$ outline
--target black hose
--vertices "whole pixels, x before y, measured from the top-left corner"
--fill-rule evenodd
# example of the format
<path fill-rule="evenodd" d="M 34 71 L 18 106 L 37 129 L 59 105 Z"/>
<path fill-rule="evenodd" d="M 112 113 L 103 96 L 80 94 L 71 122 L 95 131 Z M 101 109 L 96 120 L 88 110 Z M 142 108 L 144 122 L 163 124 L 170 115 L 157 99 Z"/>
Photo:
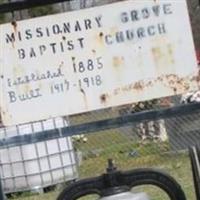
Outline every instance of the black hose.
<path fill-rule="evenodd" d="M 126 186 L 130 189 L 133 187 L 147 184 L 156 186 L 166 192 L 171 200 L 186 200 L 185 195 L 181 187 L 174 178 L 164 173 L 157 170 L 147 169 L 138 169 L 125 172 L 116 171 L 112 173 L 105 174 L 101 176 L 94 178 L 87 179 L 76 182 L 72 184 L 68 187 L 64 189 L 57 199 L 58 200 L 75 200 L 83 196 L 90 194 L 97 194 L 100 196 L 105 196 L 108 192 L 108 190 L 112 190 L 114 188 L 118 188 L 122 186 L 124 187 Z"/>

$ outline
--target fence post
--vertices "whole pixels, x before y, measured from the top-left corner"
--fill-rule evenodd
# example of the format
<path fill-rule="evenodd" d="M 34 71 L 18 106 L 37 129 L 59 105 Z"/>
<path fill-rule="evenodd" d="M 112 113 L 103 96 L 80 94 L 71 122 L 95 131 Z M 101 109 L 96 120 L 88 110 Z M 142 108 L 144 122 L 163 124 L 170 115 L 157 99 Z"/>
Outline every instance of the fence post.
<path fill-rule="evenodd" d="M 1 176 L 0 179 L 0 200 L 6 200 L 3 190 L 3 184 L 2 186 Z"/>
<path fill-rule="evenodd" d="M 199 200 L 200 198 L 200 149 L 196 146 L 194 146 L 189 148 L 189 154 L 191 162 L 193 176 L 195 189 L 196 195 L 196 199 Z"/>

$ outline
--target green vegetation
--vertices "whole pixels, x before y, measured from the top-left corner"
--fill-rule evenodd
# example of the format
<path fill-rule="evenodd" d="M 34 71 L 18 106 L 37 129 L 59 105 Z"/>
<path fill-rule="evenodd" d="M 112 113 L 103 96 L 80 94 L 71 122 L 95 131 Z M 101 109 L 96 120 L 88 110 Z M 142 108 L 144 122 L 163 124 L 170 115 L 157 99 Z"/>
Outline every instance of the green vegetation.
<path fill-rule="evenodd" d="M 115 162 L 118 167 L 118 169 L 125 170 L 142 167 L 151 167 L 158 168 L 170 174 L 180 183 L 184 190 L 187 196 L 187 200 L 195 200 L 195 196 L 192 177 L 191 168 L 188 156 L 186 152 L 182 153 L 169 153 L 170 148 L 168 143 L 161 143 L 157 141 L 153 141 L 142 143 L 138 142 L 135 138 L 120 133 L 116 131 L 110 132 L 106 131 L 99 134 L 93 134 L 88 136 L 88 140 L 86 143 L 82 142 L 75 142 L 76 150 L 82 153 L 82 160 L 81 164 L 79 168 L 79 174 L 81 178 L 86 177 L 90 177 L 99 175 L 105 172 L 106 167 L 108 158 L 113 158 Z M 141 186 L 143 187 L 134 188 L 134 192 L 146 191 L 151 196 L 152 200 L 170 200 L 162 191 L 157 188 L 148 186 Z M 54 191 L 49 193 L 43 194 L 38 195 L 20 196 L 13 198 L 13 200 L 44 200 L 48 198 L 48 200 L 54 200 L 59 193 L 61 191 L 57 189 Z M 95 196 L 90 196 L 86 197 L 80 199 L 82 200 L 94 200 L 98 198 Z"/>
<path fill-rule="evenodd" d="M 45 5 L 47 6 L 42 6 L 29 9 L 29 10 L 28 12 L 30 17 L 36 17 L 43 16 L 56 13 L 56 12 L 53 6 L 51 5 Z"/>
<path fill-rule="evenodd" d="M 135 159 L 123 159 L 119 160 L 118 164 L 127 168 L 132 168 L 132 166 L 136 167 L 140 167 L 140 164 L 144 166 L 145 165 L 155 167 L 153 160 L 156 160 L 156 167 L 165 171 L 166 171 L 176 178 L 176 179 L 182 186 L 187 196 L 187 199 L 191 200 L 195 200 L 195 196 L 193 186 L 192 177 L 189 160 L 187 156 L 183 154 L 184 155 L 177 155 L 169 156 L 171 155 L 164 156 L 165 158 L 164 160 L 162 156 L 149 156 L 142 158 L 137 158 L 135 163 Z M 88 174 L 102 173 L 106 165 L 105 158 L 101 157 L 102 158 L 92 158 L 87 160 L 83 162 L 83 166 L 80 169 L 80 173 L 83 175 Z M 145 191 L 154 199 L 151 200 L 169 200 L 169 198 L 160 190 L 154 187 L 145 186 L 143 187 L 139 187 L 133 190 L 136 192 Z M 48 200 L 55 200 L 58 194 L 59 194 L 59 190 L 44 194 L 39 195 L 27 196 L 21 196 L 17 198 L 11 198 L 17 200 L 44 200 L 48 198 Z M 81 200 L 95 200 L 97 196 L 91 196 L 89 197 L 81 198 Z"/>
<path fill-rule="evenodd" d="M 0 24 L 4 22 L 5 15 L 4 17 L 4 15 L 0 13 Z M 4 1 L 5 0 L 0 0 L 0 4 L 2 4 Z"/>
<path fill-rule="evenodd" d="M 36 17 L 43 16 L 56 13 L 57 12 L 54 6 L 52 5 L 45 5 L 47 6 L 42 6 L 29 9 L 28 12 L 29 17 Z M 0 12 L 0 24 L 5 23 L 5 21 L 8 21 L 8 19 L 6 19 L 6 15 L 5 14 L 1 14 Z M 0 0 L 0 4 L 5 3 L 5 1 L 4 0 Z M 23 16 L 23 12 L 22 10 L 22 14 Z"/>

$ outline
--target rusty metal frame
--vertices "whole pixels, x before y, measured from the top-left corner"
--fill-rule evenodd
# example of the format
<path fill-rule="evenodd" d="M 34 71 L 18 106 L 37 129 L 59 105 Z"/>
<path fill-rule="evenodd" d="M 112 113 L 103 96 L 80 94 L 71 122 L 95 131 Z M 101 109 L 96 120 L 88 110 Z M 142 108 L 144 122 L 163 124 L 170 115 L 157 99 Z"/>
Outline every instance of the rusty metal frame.
<path fill-rule="evenodd" d="M 163 119 L 196 113 L 200 111 L 200 103 L 191 103 L 193 104 L 181 105 L 177 106 L 158 110 L 152 110 L 130 114 L 118 117 L 82 124 L 56 129 L 24 135 L 5 138 L 0 140 L 0 149 L 5 148 L 23 145 L 55 139 L 65 137 L 82 134 L 87 134 L 101 131 L 116 128 L 122 127 L 145 121 Z"/>
<path fill-rule="evenodd" d="M 194 146 L 189 148 L 189 154 L 191 162 L 193 177 L 194 181 L 194 185 L 196 194 L 196 200 L 199 200 L 200 198 L 200 148 L 198 146 Z"/>
<path fill-rule="evenodd" d="M 43 6 L 51 4 L 59 3 L 64 2 L 69 2 L 74 0 L 18 0 L 20 1 L 12 2 L 4 3 L 0 4 L 0 12 L 1 14 L 4 13 L 12 12 L 20 10 L 32 8 L 34 7 Z M 200 0 L 198 0 L 198 3 L 200 7 Z"/>
<path fill-rule="evenodd" d="M 86 134 L 90 133 L 91 134 L 99 131 L 122 127 L 130 125 L 144 121 L 162 119 L 195 113 L 200 111 L 200 103 L 195 103 L 193 104 L 183 105 L 177 106 L 170 108 L 157 110 L 153 110 L 136 113 L 122 116 L 114 118 L 82 124 L 68 127 L 35 133 L 34 134 L 24 135 L 6 138 L 0 140 L 0 149 L 17 146 L 39 142 L 59 138 L 81 134 Z M 4 3 L 0 4 L 0 13 L 2 14 L 35 7 L 48 5 L 57 3 L 74 1 L 72 0 L 19 0 L 21 1 Z M 0 199 L 6 199 L 4 194 L 3 189 L 1 182 L 1 176 L 0 178 Z M 200 0 L 199 1 L 200 6 Z"/>
<path fill-rule="evenodd" d="M 0 179 L 0 199 L 5 200 L 6 200 L 4 194 L 1 180 L 1 176 Z"/>
<path fill-rule="evenodd" d="M 51 4 L 59 3 L 64 2 L 68 2 L 73 0 L 20 0 L 20 1 L 4 3 L 0 4 L 0 12 L 1 14 L 4 13 L 12 12 L 25 9 L 41 6 L 43 6 Z"/>
<path fill-rule="evenodd" d="M 63 128 L 45 131 L 27 135 L 15 136 L 16 137 L 5 138 L 0 140 L 0 149 L 5 148 L 40 142 L 53 139 L 82 134 L 91 134 L 99 131 L 106 130 L 114 128 L 122 127 L 145 121 L 162 119 L 166 119 L 171 117 L 175 117 L 179 116 L 192 114 L 196 113 L 200 111 L 200 103 L 193 103 L 191 104 L 181 105 L 163 109 L 157 110 L 152 110 L 130 114 L 114 118 L 87 123 Z M 6 200 L 4 199 L 6 198 L 4 194 L 2 185 L 0 183 L 0 199 Z M 0 179 L 1 182 L 1 176 Z"/>

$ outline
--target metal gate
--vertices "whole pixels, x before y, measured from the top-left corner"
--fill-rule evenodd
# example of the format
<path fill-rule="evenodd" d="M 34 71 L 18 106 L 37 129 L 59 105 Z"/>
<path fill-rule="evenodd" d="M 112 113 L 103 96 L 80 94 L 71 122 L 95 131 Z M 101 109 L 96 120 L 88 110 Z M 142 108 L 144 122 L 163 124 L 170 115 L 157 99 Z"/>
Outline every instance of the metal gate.
<path fill-rule="evenodd" d="M 2 134 L 0 142 L 1 151 L 6 155 L 8 149 L 16 148 L 22 158 L 21 163 L 26 163 L 23 153 L 23 148 L 30 147 L 35 149 L 35 155 L 40 153 L 38 145 L 43 144 L 47 155 L 48 150 L 48 141 L 55 141 L 57 152 L 52 153 L 52 156 L 58 156 L 62 165 L 60 169 L 66 178 L 61 181 L 66 181 L 68 167 L 72 170 L 71 178 L 84 177 L 94 176 L 103 172 L 107 159 L 112 157 L 116 162 L 119 168 L 126 169 L 137 167 L 158 167 L 167 171 L 174 175 L 183 186 L 189 199 L 194 199 L 192 188 L 192 174 L 190 177 L 190 165 L 187 158 L 188 154 L 187 147 L 199 144 L 200 140 L 199 124 L 200 110 L 200 105 L 194 102 L 190 103 L 187 98 L 186 103 L 183 106 L 183 96 L 175 96 L 123 106 L 71 116 L 60 119 L 64 125 L 60 126 L 56 124 L 55 119 L 52 119 L 53 123 L 53 127 L 49 130 L 42 129 L 38 131 L 34 131 L 34 123 L 30 125 L 31 131 L 25 135 L 19 135 L 19 131 L 20 127 L 14 127 L 17 131 L 17 135 L 6 135 L 6 130 L 2 128 Z M 15 19 L 27 18 L 36 15 L 62 12 L 73 9 L 79 9 L 114 2 L 114 1 L 74 1 L 54 0 L 38 1 L 24 1 L 4 2 L 0 7 L 1 19 L 9 22 Z M 41 159 L 47 159 L 49 167 L 44 173 L 40 171 L 30 176 L 39 175 L 42 187 L 48 186 L 44 182 L 44 174 L 50 170 L 50 175 L 51 183 L 58 183 L 52 181 L 54 161 L 51 165 L 51 156 L 43 155 L 40 159 L 36 159 L 37 164 L 41 170 L 43 166 Z M 15 180 L 22 175 L 13 176 L 11 173 L 10 180 L 7 180 L 3 170 L 3 163 L 1 163 L 1 169 L 2 183 L 5 193 L 11 192 L 6 189 L 7 181 L 13 180 L 13 185 L 18 184 Z M 24 181 L 29 185 L 28 174 L 24 165 L 21 166 L 25 175 Z M 13 165 L 20 163 L 16 160 L 12 165 L 10 160 L 6 160 L 4 164 L 14 169 Z M 189 4 L 193 10 L 194 8 L 197 16 L 200 12 L 196 9 L 198 1 L 194 1 L 193 5 Z M 70 155 L 72 165 L 68 166 L 66 160 L 66 155 Z M 67 148 L 62 149 L 60 145 L 61 140 L 66 141 Z M 29 8 L 46 5 L 49 7 L 29 10 Z M 185 173 L 189 173 L 189 176 L 179 176 Z M 27 161 L 30 162 L 35 158 L 31 158 Z M 40 126 L 43 126 L 44 122 L 40 122 Z M 17 190 L 12 188 L 12 192 Z M 196 44 L 199 44 L 197 40 Z"/>

